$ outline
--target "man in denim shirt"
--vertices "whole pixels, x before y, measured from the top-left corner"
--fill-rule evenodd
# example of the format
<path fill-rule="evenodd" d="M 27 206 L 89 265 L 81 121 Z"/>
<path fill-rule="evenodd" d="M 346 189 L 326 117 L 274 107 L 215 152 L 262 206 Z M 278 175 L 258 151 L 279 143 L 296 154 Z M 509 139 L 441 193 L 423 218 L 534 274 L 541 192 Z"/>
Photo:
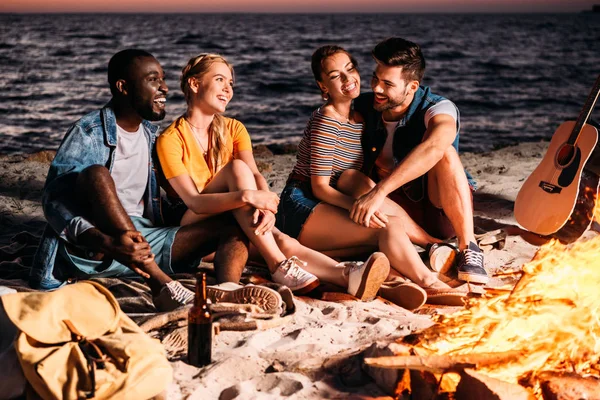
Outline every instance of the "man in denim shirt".
<path fill-rule="evenodd" d="M 363 173 L 374 180 L 369 182 L 371 189 L 357 199 L 349 216 L 357 223 L 368 226 L 372 218 L 379 219 L 381 206 L 387 196 L 396 201 L 406 211 L 405 222 L 417 230 L 421 228 L 431 235 L 441 238 L 457 236 L 459 249 L 458 262 L 459 279 L 476 283 L 487 283 L 488 276 L 483 266 L 483 256 L 474 236 L 473 212 L 471 191 L 475 189 L 475 182 L 465 172 L 458 155 L 459 112 L 455 105 L 447 99 L 431 93 L 428 87 L 420 86 L 425 68 L 425 60 L 418 44 L 399 38 L 390 38 L 378 44 L 372 52 L 377 65 L 373 74 L 371 85 L 373 93 L 361 95 L 355 102 L 355 109 L 363 115 L 365 122 L 362 144 L 364 155 Z"/>
<path fill-rule="evenodd" d="M 141 50 L 129 49 L 115 54 L 108 64 L 108 77 L 112 98 L 106 106 L 85 116 L 72 126 L 66 135 L 50 167 L 42 200 L 45 215 L 49 225 L 45 231 L 34 261 L 31 284 L 42 289 L 54 289 L 71 280 L 95 277 L 123 276 L 137 274 L 145 278 L 152 292 L 155 305 L 159 310 L 168 310 L 187 303 L 193 298 L 193 293 L 166 275 L 190 266 L 202 256 L 217 250 L 215 267 L 219 281 L 238 281 L 247 259 L 247 241 L 233 219 L 226 216 L 213 218 L 185 227 L 163 227 L 160 193 L 152 158 L 157 127 L 149 122 L 164 119 L 167 89 L 161 66 L 151 54 Z"/>

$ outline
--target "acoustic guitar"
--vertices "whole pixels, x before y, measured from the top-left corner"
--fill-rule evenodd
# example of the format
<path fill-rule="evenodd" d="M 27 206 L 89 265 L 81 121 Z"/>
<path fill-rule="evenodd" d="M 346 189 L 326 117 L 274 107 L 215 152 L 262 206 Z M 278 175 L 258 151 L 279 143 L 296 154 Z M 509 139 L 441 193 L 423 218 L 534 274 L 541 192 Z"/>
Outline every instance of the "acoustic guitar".
<path fill-rule="evenodd" d="M 564 243 L 570 243 L 578 239 L 592 224 L 599 183 L 598 170 L 586 166 L 590 157 L 597 159 L 599 155 L 593 155 L 598 139 L 598 132 L 595 127 L 587 123 L 600 93 L 600 75 L 596 81 L 577 120 L 563 122 L 554 133 L 545 156 L 540 163 L 524 183 L 516 198 L 514 212 L 517 222 L 528 231 L 557 238 Z"/>

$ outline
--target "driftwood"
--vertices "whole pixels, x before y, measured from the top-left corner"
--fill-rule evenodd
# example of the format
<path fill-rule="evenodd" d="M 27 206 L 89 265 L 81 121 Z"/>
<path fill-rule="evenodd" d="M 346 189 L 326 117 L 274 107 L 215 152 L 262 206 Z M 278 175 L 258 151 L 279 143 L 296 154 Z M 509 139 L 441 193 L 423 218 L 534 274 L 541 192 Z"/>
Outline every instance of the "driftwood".
<path fill-rule="evenodd" d="M 460 371 L 469 368 L 475 369 L 485 366 L 520 360 L 524 355 L 522 351 L 509 351 L 498 353 L 489 353 L 457 355 L 440 355 L 418 356 L 394 356 L 371 358 L 365 358 L 365 364 L 376 367 L 394 369 L 406 369 L 428 371 L 438 373 L 456 371 Z"/>
<path fill-rule="evenodd" d="M 188 312 L 192 305 L 184 307 L 168 312 L 162 313 L 152 317 L 141 324 L 140 323 L 140 327 L 143 331 L 147 333 L 153 330 L 159 329 L 169 324 L 183 319 L 187 319 Z"/>
<path fill-rule="evenodd" d="M 233 331 L 262 330 L 280 326 L 291 319 L 287 317 L 280 318 L 277 313 L 266 313 L 259 307 L 253 304 L 218 303 L 211 305 L 216 332 L 228 330 Z M 151 331 L 160 329 L 170 324 L 182 320 L 187 323 L 187 316 L 191 306 L 186 306 L 170 312 L 159 314 L 151 318 L 140 324 L 140 328 L 147 333 Z M 243 318 L 246 320 L 227 320 L 228 316 L 230 318 Z M 221 321 L 215 321 L 220 319 L 224 319 Z"/>
<path fill-rule="evenodd" d="M 456 389 L 455 396 L 455 400 L 478 400 L 482 399 L 491 400 L 535 400 L 534 395 L 526 389 L 519 385 L 502 381 L 485 375 L 469 369 L 460 372 L 461 379 Z"/>
<path fill-rule="evenodd" d="M 538 379 L 541 383 L 541 387 L 544 400 L 568 400 L 591 399 L 600 399 L 600 380 L 592 377 L 586 378 L 574 373 L 543 372 L 539 374 Z"/>

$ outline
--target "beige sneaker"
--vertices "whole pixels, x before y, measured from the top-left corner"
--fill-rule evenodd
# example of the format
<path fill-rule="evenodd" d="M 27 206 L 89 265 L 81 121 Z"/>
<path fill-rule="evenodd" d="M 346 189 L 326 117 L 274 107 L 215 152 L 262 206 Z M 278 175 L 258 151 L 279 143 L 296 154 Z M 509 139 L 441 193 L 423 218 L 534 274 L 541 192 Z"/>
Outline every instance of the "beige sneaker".
<path fill-rule="evenodd" d="M 319 285 L 319 279 L 314 275 L 306 271 L 302 267 L 306 267 L 306 263 L 300 260 L 297 257 L 293 256 L 288 259 L 283 261 L 272 275 L 272 280 L 275 282 L 286 286 L 296 294 L 300 295 L 308 293 Z"/>
<path fill-rule="evenodd" d="M 426 302 L 427 298 L 427 294 L 425 290 L 413 283 L 400 278 L 396 278 L 388 282 L 383 283 L 379 291 L 379 295 L 385 299 L 397 305 L 410 311 L 416 310 Z"/>
<path fill-rule="evenodd" d="M 363 301 L 370 301 L 375 298 L 381 285 L 386 279 L 389 273 L 390 269 L 389 261 L 383 253 L 379 252 L 375 252 L 368 258 L 366 262 L 349 262 L 341 263 L 347 267 L 344 271 L 344 275 L 348 276 L 348 284 L 347 293 L 352 295 Z"/>
<path fill-rule="evenodd" d="M 258 306 L 265 311 L 265 313 L 281 314 L 282 310 L 282 299 L 279 293 L 274 290 L 267 287 L 254 285 L 250 284 L 245 286 L 231 282 L 226 282 L 220 284 L 207 286 L 207 297 L 213 304 L 218 303 L 253 304 Z"/>

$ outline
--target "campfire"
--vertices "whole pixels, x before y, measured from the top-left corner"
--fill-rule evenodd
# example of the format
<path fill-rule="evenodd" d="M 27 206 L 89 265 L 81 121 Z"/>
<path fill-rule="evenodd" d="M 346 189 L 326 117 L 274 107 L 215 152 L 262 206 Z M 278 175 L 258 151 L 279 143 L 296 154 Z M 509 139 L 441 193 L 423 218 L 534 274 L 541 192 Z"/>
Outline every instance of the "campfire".
<path fill-rule="evenodd" d="M 421 333 L 411 349 L 410 354 L 366 359 L 368 365 L 389 368 L 427 371 L 437 379 L 438 391 L 456 392 L 460 380 L 465 378 L 465 369 L 477 369 L 476 374 L 519 386 L 536 398 L 541 399 L 569 397 L 550 397 L 545 385 L 554 378 L 575 376 L 576 385 L 590 384 L 596 388 L 595 395 L 599 394 L 600 381 L 591 378 L 600 376 L 600 235 L 588 240 L 582 240 L 568 246 L 552 241 L 541 247 L 532 261 L 523 266 L 522 276 L 512 291 L 479 299 L 470 299 L 464 310 L 448 316 L 439 316 L 436 325 Z M 401 382 L 398 386 L 397 395 L 403 387 Z M 597 205 L 594 215 L 599 216 Z M 495 398 L 517 398 L 500 396 Z M 582 396 L 578 398 L 599 398 Z"/>

